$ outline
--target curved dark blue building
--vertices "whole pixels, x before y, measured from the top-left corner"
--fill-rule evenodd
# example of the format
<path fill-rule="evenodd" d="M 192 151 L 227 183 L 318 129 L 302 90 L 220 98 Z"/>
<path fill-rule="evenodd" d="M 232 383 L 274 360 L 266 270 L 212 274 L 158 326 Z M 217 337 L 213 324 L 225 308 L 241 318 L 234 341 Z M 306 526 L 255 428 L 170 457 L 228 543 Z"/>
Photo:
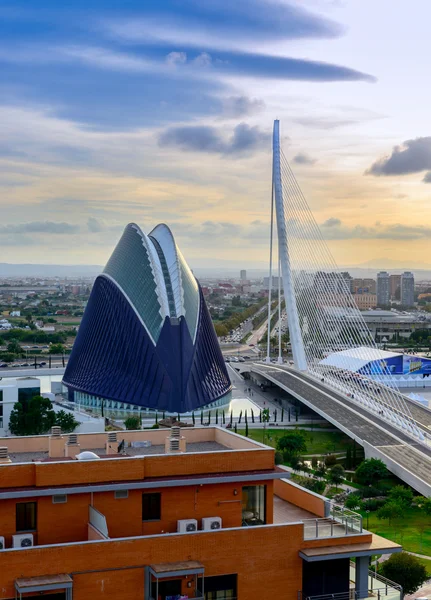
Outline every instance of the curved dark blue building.
<path fill-rule="evenodd" d="M 200 287 L 176 244 L 169 228 L 165 225 L 158 225 L 147 237 L 136 224 L 128 224 L 103 272 L 95 281 L 63 379 L 70 395 L 78 402 L 92 405 L 91 399 L 99 404 L 102 399 L 110 402 L 112 408 L 126 408 L 142 407 L 176 413 L 184 413 L 215 402 L 231 390 L 231 384 L 207 307 Z"/>

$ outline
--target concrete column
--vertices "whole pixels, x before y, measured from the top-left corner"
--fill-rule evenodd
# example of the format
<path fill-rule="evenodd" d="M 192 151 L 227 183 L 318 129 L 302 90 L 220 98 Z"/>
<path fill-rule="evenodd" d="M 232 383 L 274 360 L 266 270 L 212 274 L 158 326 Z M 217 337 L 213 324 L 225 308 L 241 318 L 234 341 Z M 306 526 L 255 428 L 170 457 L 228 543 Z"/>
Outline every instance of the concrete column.
<path fill-rule="evenodd" d="M 368 597 L 368 582 L 369 560 L 369 556 L 363 556 L 361 557 L 356 557 L 355 578 L 355 585 L 356 599 L 360 600 L 364 599 Z"/>

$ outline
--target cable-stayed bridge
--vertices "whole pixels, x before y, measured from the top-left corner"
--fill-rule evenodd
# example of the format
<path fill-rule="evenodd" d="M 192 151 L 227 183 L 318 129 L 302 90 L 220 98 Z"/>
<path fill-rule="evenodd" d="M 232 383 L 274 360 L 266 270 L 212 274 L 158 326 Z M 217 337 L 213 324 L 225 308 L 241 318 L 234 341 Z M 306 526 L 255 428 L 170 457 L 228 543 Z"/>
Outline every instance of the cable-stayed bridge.
<path fill-rule="evenodd" d="M 279 327 L 279 365 L 272 365 L 270 358 L 270 325 L 268 319 L 268 351 L 266 363 L 256 363 L 243 368 L 287 391 L 362 444 L 368 457 L 374 456 L 383 459 L 390 470 L 425 495 L 431 496 L 431 411 L 411 400 L 399 392 L 391 375 L 391 366 L 377 346 L 354 299 L 346 274 L 339 271 L 312 213 L 281 148 L 279 122 L 275 120 L 273 136 L 273 162 L 272 177 L 269 308 L 273 300 L 272 294 L 273 246 L 277 246 L 276 261 L 283 284 L 284 296 L 294 363 L 294 367 L 286 367 L 281 360 L 281 327 Z M 361 369 L 352 369 L 352 354 L 356 364 Z M 278 295 L 280 305 L 281 289 L 279 284 Z"/>

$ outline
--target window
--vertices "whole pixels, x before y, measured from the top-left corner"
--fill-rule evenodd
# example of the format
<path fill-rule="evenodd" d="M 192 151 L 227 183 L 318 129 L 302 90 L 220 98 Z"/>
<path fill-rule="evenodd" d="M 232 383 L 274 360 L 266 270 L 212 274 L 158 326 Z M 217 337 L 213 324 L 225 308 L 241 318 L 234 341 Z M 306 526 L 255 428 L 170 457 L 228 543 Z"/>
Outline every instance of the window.
<path fill-rule="evenodd" d="M 146 493 L 142 495 L 142 520 L 146 521 L 161 520 L 161 493 Z"/>
<path fill-rule="evenodd" d="M 27 502 L 23 503 L 16 503 L 16 532 L 25 531 L 33 531 L 37 529 L 37 502 Z"/>
<path fill-rule="evenodd" d="M 52 498 L 52 502 L 53 504 L 62 503 L 66 503 L 67 501 L 67 495 L 63 494 L 58 494 L 60 495 L 53 495 Z"/>
<path fill-rule="evenodd" d="M 25 412 L 28 408 L 28 404 L 31 399 L 36 396 L 40 396 L 40 387 L 31 387 L 27 388 L 19 388 L 18 393 L 18 400 L 23 406 Z"/>
<path fill-rule="evenodd" d="M 249 526 L 266 524 L 266 485 L 257 485 L 255 486 L 246 486 L 242 488 L 242 517 L 243 525 Z"/>
<path fill-rule="evenodd" d="M 116 490 L 115 492 L 114 490 L 114 495 L 115 499 L 124 499 L 128 498 L 128 490 Z"/>

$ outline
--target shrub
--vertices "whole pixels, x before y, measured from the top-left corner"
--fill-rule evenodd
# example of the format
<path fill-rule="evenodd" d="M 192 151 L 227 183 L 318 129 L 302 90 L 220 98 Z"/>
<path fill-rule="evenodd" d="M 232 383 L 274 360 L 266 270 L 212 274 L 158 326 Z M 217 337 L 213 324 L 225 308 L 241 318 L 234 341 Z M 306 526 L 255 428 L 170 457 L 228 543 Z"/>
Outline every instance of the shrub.
<path fill-rule="evenodd" d="M 356 470 L 355 473 L 358 482 L 368 485 L 376 484 L 379 480 L 388 476 L 388 471 L 385 464 L 379 459 L 371 458 L 363 461 Z"/>
<path fill-rule="evenodd" d="M 138 417 L 136 416 L 129 416 L 126 420 L 125 418 L 124 424 L 127 430 L 135 430 L 140 429 L 140 421 Z"/>
<path fill-rule="evenodd" d="M 386 501 L 385 499 L 373 498 L 369 498 L 371 499 L 367 499 L 362 502 L 362 509 L 366 511 L 368 510 L 372 512 L 379 510 L 381 507 L 385 505 Z"/>
<path fill-rule="evenodd" d="M 351 493 L 347 498 L 345 502 L 345 506 L 350 509 L 354 510 L 362 507 L 362 501 L 359 495 Z"/>
<path fill-rule="evenodd" d="M 324 461 L 325 465 L 328 467 L 334 466 L 338 461 L 337 462 L 337 457 L 334 455 L 328 454 L 330 455 L 325 456 Z"/>
<path fill-rule="evenodd" d="M 284 463 L 283 462 L 283 455 L 280 451 L 276 451 L 275 454 L 275 463 L 276 465 Z"/>
<path fill-rule="evenodd" d="M 154 423 L 151 428 L 152 429 L 159 429 L 160 427 L 161 426 L 157 423 Z"/>

